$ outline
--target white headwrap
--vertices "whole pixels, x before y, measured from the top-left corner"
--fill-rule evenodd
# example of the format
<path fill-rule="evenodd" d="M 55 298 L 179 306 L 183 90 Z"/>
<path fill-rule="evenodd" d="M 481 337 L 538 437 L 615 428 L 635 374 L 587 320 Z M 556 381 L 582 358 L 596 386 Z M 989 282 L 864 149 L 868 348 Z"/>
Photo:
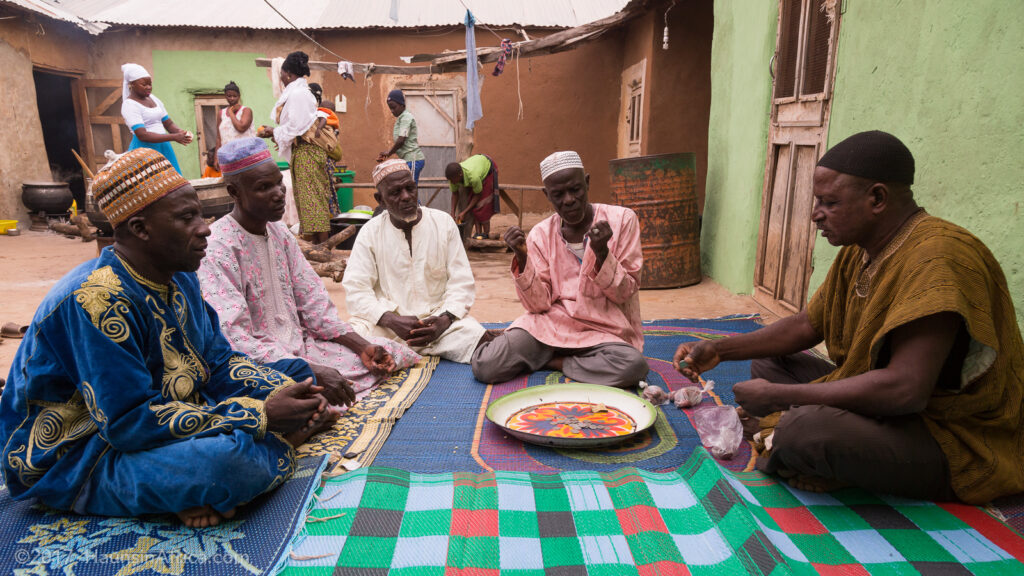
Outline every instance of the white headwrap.
<path fill-rule="evenodd" d="M 576 168 L 583 169 L 584 167 L 582 161 L 578 153 L 574 151 L 560 151 L 552 154 L 541 161 L 540 166 L 542 181 L 546 179 L 553 174 L 568 169 Z"/>
<path fill-rule="evenodd" d="M 130 95 L 130 89 L 129 84 L 134 81 L 151 76 L 145 68 L 140 65 L 133 63 L 126 63 L 121 66 L 123 74 L 123 90 L 122 92 L 123 100 L 127 100 Z"/>
<path fill-rule="evenodd" d="M 406 161 L 399 159 L 389 159 L 377 165 L 372 172 L 372 177 L 375 185 L 377 185 L 386 177 L 391 174 L 402 171 L 411 171 Z"/>

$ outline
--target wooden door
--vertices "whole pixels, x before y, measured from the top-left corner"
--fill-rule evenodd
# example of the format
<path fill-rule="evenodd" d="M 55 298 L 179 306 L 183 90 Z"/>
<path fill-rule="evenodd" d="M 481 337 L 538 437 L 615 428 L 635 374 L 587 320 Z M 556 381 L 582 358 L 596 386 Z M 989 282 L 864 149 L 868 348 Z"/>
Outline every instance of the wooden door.
<path fill-rule="evenodd" d="M 644 130 L 644 110 L 646 58 L 626 68 L 621 74 L 620 99 L 620 109 L 618 125 L 618 132 L 617 153 L 619 158 L 636 157 L 641 155 L 643 151 L 642 139 Z"/>
<path fill-rule="evenodd" d="M 221 95 L 195 95 L 194 100 L 194 107 L 196 127 L 195 139 L 197 144 L 194 149 L 199 158 L 200 175 L 206 166 L 206 159 L 208 151 L 216 145 L 219 133 L 220 111 L 228 106 L 227 100 Z"/>
<path fill-rule="evenodd" d="M 456 150 L 459 114 L 456 108 L 459 101 L 458 94 L 454 91 L 420 90 L 404 88 L 407 109 L 415 116 L 417 126 L 418 142 L 426 159 L 420 178 L 419 192 L 421 204 L 447 212 L 451 210 L 451 194 L 446 181 L 436 184 L 424 179 L 444 179 L 444 170 L 448 163 L 457 161 Z"/>
<path fill-rule="evenodd" d="M 811 258 L 816 230 L 810 218 L 813 205 L 813 170 L 825 147 L 833 78 L 834 58 L 839 19 L 836 3 L 828 0 L 780 0 L 776 53 L 772 60 L 774 80 L 768 146 L 754 284 L 754 299 L 777 314 L 786 315 L 800 311 L 805 306 L 811 269 Z"/>
<path fill-rule="evenodd" d="M 78 86 L 77 102 L 82 131 L 80 137 L 84 145 L 83 158 L 90 165 L 94 172 L 107 163 L 104 154 L 105 150 L 112 150 L 118 154 L 125 152 L 130 144 L 132 135 L 129 129 L 124 123 L 121 116 L 122 92 L 122 79 L 105 80 L 83 79 L 76 82 Z"/>

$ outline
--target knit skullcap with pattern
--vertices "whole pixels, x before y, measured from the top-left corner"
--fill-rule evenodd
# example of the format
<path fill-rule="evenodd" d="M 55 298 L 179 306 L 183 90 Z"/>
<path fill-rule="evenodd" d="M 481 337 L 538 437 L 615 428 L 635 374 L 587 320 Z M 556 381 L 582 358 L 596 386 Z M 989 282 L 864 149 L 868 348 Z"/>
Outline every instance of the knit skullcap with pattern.
<path fill-rule="evenodd" d="M 126 153 L 99 172 L 94 180 L 92 190 L 97 205 L 114 228 L 158 200 L 185 185 L 189 185 L 189 181 L 182 177 L 162 154 L 149 148 L 137 148 Z"/>

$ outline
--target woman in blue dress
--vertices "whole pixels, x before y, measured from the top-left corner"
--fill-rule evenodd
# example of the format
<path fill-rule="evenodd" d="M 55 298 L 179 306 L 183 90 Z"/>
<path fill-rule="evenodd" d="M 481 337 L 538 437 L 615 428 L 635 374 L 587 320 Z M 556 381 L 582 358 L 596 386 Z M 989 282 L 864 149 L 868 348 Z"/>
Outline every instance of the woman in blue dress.
<path fill-rule="evenodd" d="M 152 77 L 141 65 L 126 62 L 122 67 L 124 79 L 121 115 L 134 135 L 128 149 L 130 150 L 142 147 L 154 149 L 167 158 L 178 173 L 182 173 L 175 154 L 170 143 L 175 142 L 187 146 L 193 139 L 192 134 L 177 127 L 168 115 L 163 103 L 152 93 Z"/>

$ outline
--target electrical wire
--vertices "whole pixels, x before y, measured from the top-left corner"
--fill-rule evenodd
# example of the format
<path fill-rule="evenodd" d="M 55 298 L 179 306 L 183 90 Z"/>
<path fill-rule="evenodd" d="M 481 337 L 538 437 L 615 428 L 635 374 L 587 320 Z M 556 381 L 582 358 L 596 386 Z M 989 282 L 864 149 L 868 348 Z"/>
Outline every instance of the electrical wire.
<path fill-rule="evenodd" d="M 297 31 L 309 40 L 314 44 L 343 62 L 348 60 L 322 45 L 312 37 L 296 25 L 275 7 L 271 4 L 269 0 L 264 0 L 265 4 L 269 7 Z"/>

